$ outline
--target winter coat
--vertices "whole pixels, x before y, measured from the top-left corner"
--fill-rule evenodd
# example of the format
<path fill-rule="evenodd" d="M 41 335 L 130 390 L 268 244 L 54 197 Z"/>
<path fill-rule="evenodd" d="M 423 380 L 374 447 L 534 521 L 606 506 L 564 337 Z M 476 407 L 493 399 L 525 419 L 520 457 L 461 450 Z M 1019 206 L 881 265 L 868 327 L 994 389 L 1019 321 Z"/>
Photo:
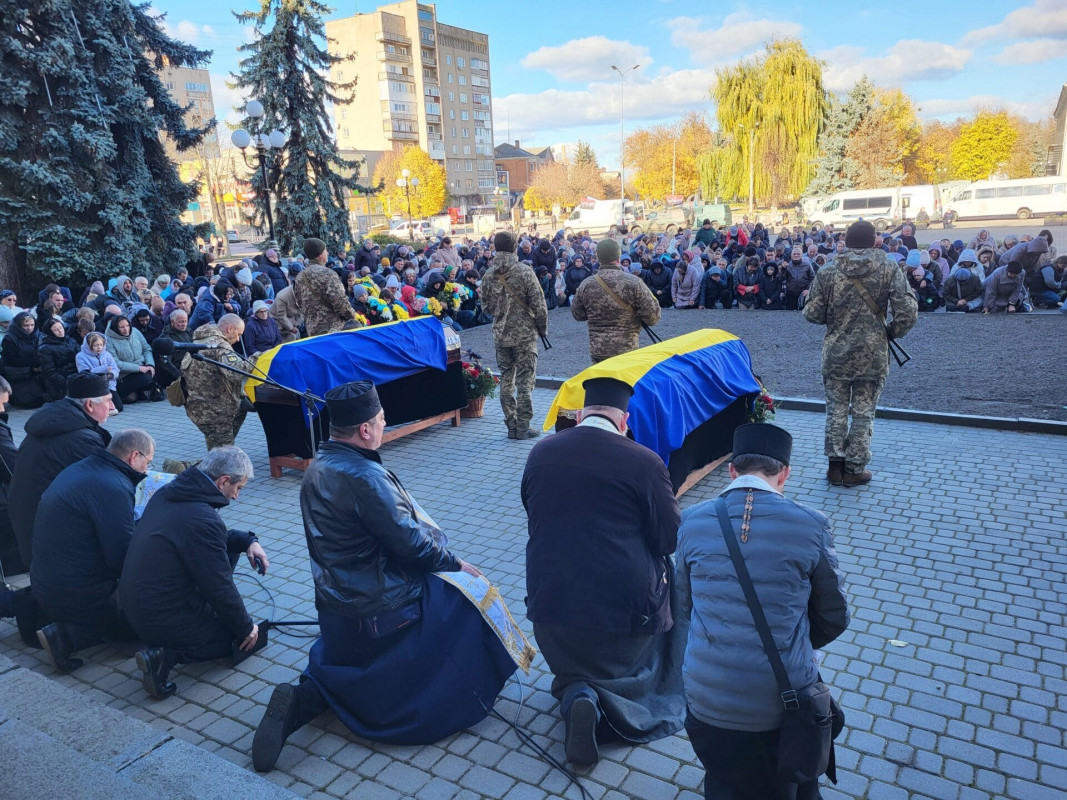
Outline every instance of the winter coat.
<path fill-rule="evenodd" d="M 185 408 L 187 416 L 201 430 L 221 422 L 232 423 L 240 407 L 245 379 L 241 374 L 212 364 L 195 360 L 188 354 L 181 357 L 179 363 L 185 382 L 187 393 Z M 216 325 L 204 325 L 194 333 L 194 343 L 210 345 L 210 349 L 201 351 L 206 358 L 248 372 L 252 370 L 252 364 L 237 354 Z"/>
<path fill-rule="evenodd" d="M 764 310 L 783 310 L 786 291 L 786 285 L 776 268 L 772 271 L 765 268 L 759 282 L 758 302 L 757 307 Z"/>
<path fill-rule="evenodd" d="M 573 296 L 582 282 L 593 274 L 592 270 L 583 263 L 580 267 L 573 264 L 568 266 L 564 272 L 564 280 L 566 288 L 566 295 Z"/>
<path fill-rule="evenodd" d="M 707 724 L 736 730 L 768 731 L 780 728 L 783 709 L 780 694 L 727 549 L 714 503 L 710 501 L 688 508 L 682 518 L 676 562 L 681 601 L 680 616 L 693 620 L 683 664 L 685 695 L 692 713 Z M 752 488 L 751 536 L 740 546 L 754 586 L 792 686 L 798 690 L 816 681 L 819 669 L 813 650 L 827 645 L 847 629 L 850 619 L 829 522 L 823 514 L 783 497 L 758 478 L 742 475 L 723 492 L 735 537 L 741 526 L 748 488 Z"/>
<path fill-rule="evenodd" d="M 136 294 L 136 290 L 132 288 L 132 279 L 125 275 L 117 276 L 115 285 L 105 297 L 104 306 L 109 302 L 114 303 L 120 306 L 124 313 L 129 311 L 133 304 L 138 301 Z M 126 292 L 124 288 L 127 281 L 131 284 L 130 292 Z"/>
<path fill-rule="evenodd" d="M 671 281 L 671 296 L 675 305 L 681 307 L 697 305 L 699 298 L 700 281 L 702 277 L 702 272 L 698 265 L 691 263 L 683 270 L 680 265 L 673 273 Z"/>
<path fill-rule="evenodd" d="M 117 391 L 117 379 L 119 375 L 119 366 L 113 355 L 105 348 L 99 355 L 92 352 L 87 339 L 82 344 L 75 358 L 78 371 L 104 375 L 108 377 L 110 391 Z"/>
<path fill-rule="evenodd" d="M 119 367 L 120 373 L 119 378 L 139 371 L 142 366 L 155 366 L 151 349 L 141 333 L 137 329 L 132 327 L 129 335 L 123 336 L 116 331 L 112 322 L 105 333 L 107 351 L 113 355 Z"/>
<path fill-rule="evenodd" d="M 603 265 L 596 276 L 584 280 L 570 302 L 572 317 L 578 321 L 589 321 L 590 358 L 595 363 L 638 348 L 642 324 L 651 326 L 660 322 L 661 308 L 655 297 L 637 276 L 627 272 L 617 265 Z M 615 295 L 608 294 L 601 282 L 607 285 Z M 616 296 L 624 304 L 625 308 L 615 301 Z"/>
<path fill-rule="evenodd" d="M 945 282 L 943 292 L 945 305 L 950 309 L 955 307 L 959 300 L 970 301 L 983 297 L 984 293 L 983 280 L 972 266 L 969 270 L 971 274 L 968 280 L 961 283 L 959 279 L 959 268 L 954 271 Z"/>
<path fill-rule="evenodd" d="M 529 453 L 521 483 L 521 497 L 528 514 L 528 537 L 526 553 L 527 615 L 530 621 L 628 635 L 651 635 L 669 630 L 673 624 L 670 607 L 669 556 L 675 551 L 680 513 L 667 469 L 657 454 L 624 436 L 589 425 L 580 425 L 543 440 Z"/>
<path fill-rule="evenodd" d="M 177 343 L 191 343 L 193 339 L 192 333 L 187 326 L 185 330 L 178 331 L 168 324 L 163 330 L 158 338 L 163 339 L 169 339 Z"/>
<path fill-rule="evenodd" d="M 671 288 L 673 270 L 669 267 L 661 262 L 654 262 L 651 269 L 641 272 L 641 278 L 657 298 L 665 292 L 669 295 Z"/>
<path fill-rule="evenodd" d="M 744 306 L 749 308 L 760 306 L 759 287 L 763 274 L 761 270 L 749 271 L 745 263 L 740 263 L 734 270 L 733 280 L 734 290 L 739 307 Z"/>
<path fill-rule="evenodd" d="M 306 470 L 301 484 L 300 504 L 315 586 L 316 607 L 347 617 L 363 618 L 410 604 L 421 596 L 423 575 L 427 572 L 460 570 L 460 560 L 437 541 L 420 518 L 415 504 L 396 476 L 382 464 L 378 452 L 331 440 L 321 445 L 316 456 Z"/>
<path fill-rule="evenodd" d="M 59 473 L 71 464 L 108 445 L 112 436 L 94 420 L 85 414 L 78 400 L 66 398 L 44 405 L 25 422 L 26 435 L 19 449 L 19 459 L 9 487 L 9 512 L 24 565 L 31 564 L 33 526 L 41 496 Z"/>
<path fill-rule="evenodd" d="M 293 288 L 291 286 L 284 289 L 276 295 L 274 302 L 270 307 L 270 315 L 278 323 L 279 329 L 283 342 L 292 341 L 300 337 L 299 328 L 303 323 L 303 318 L 297 305 Z"/>
<path fill-rule="evenodd" d="M 544 293 L 536 276 L 530 267 L 518 263 L 513 253 L 499 252 L 482 279 L 481 290 L 481 300 L 483 308 L 493 319 L 493 336 L 495 345 L 503 347 L 532 347 L 536 350 L 537 336 L 547 334 L 547 307 Z"/>
<path fill-rule="evenodd" d="M 991 312 L 1006 311 L 1009 306 L 1013 306 L 1019 310 L 1026 295 L 1025 278 L 1025 270 L 1014 276 L 1007 273 L 1007 265 L 997 268 L 992 274 L 985 279 L 985 292 L 983 304 L 984 309 Z"/>
<path fill-rule="evenodd" d="M 716 294 L 714 299 L 718 300 L 718 294 L 725 290 L 728 293 L 726 307 L 729 308 L 732 302 L 732 283 L 730 273 L 711 265 L 704 273 L 702 277 L 698 304 L 702 307 L 707 306 L 712 300 L 712 293 Z M 718 281 L 713 280 L 713 276 L 718 276 Z"/>
<path fill-rule="evenodd" d="M 48 614 L 62 620 L 92 622 L 116 589 L 134 526 L 135 487 L 146 477 L 106 450 L 99 449 L 63 470 L 43 494 L 37 513 L 33 536 L 33 558 L 31 573 L 34 596 Z"/>
<path fill-rule="evenodd" d="M 936 310 L 942 303 L 941 297 L 937 287 L 933 281 L 933 276 L 931 272 L 926 272 L 923 278 L 918 278 L 909 271 L 906 275 L 909 286 L 917 298 L 918 310 L 924 312 Z"/>
<path fill-rule="evenodd" d="M 557 258 L 557 254 L 555 249 L 548 242 L 544 242 L 532 251 L 532 265 L 536 273 L 538 267 L 543 266 L 552 271 L 555 266 Z"/>
<path fill-rule="evenodd" d="M 1021 242 L 1002 254 L 999 259 L 998 266 L 1004 266 L 1013 261 L 1019 262 L 1025 270 L 1037 265 L 1040 261 L 1042 255 L 1048 252 L 1049 246 L 1044 237 L 1039 236 L 1028 242 Z"/>
<path fill-rule="evenodd" d="M 11 323 L 0 344 L 0 363 L 4 376 L 12 386 L 11 400 L 14 405 L 29 407 L 38 407 L 44 398 L 44 388 L 40 379 L 40 356 L 39 351 L 42 338 L 37 329 L 27 335 L 19 325 L 23 314 L 19 313 Z"/>
<path fill-rule="evenodd" d="M 709 247 L 717 241 L 718 241 L 718 234 L 713 227 L 705 230 L 702 226 L 697 232 L 694 240 L 694 244 L 703 244 Z"/>
<path fill-rule="evenodd" d="M 131 318 L 131 323 L 135 329 L 139 331 L 149 346 L 161 334 L 164 328 L 164 324 L 162 319 L 154 314 L 150 314 L 147 328 L 142 328 L 135 324 Z"/>
<path fill-rule="evenodd" d="M 786 261 L 781 269 L 788 293 L 798 295 L 809 289 L 815 278 L 815 271 L 807 257 L 803 257 L 798 263 L 791 260 Z"/>
<path fill-rule="evenodd" d="M 369 248 L 365 246 L 359 249 L 355 256 L 355 264 L 356 272 L 359 273 L 363 267 L 367 267 L 373 272 L 378 269 L 379 263 L 378 252 L 373 247 Z"/>
<path fill-rule="evenodd" d="M 289 285 L 289 280 L 284 271 L 282 270 L 280 261 L 273 262 L 264 257 L 260 262 L 260 270 L 269 277 L 273 291 L 275 296 Z"/>
<path fill-rule="evenodd" d="M 268 316 L 266 320 L 260 320 L 254 315 L 246 319 L 244 332 L 242 339 L 246 355 L 250 356 L 255 353 L 263 353 L 273 348 L 281 343 L 281 336 L 278 324 L 274 319 Z"/>
<path fill-rule="evenodd" d="M 39 355 L 41 367 L 41 380 L 44 387 L 44 397 L 47 403 L 66 397 L 67 392 L 66 381 L 69 376 L 79 371 L 76 361 L 80 346 L 72 339 L 66 336 L 58 338 L 48 334 L 39 348 Z"/>
<path fill-rule="evenodd" d="M 241 642 L 252 632 L 253 622 L 234 583 L 230 556 L 245 552 L 256 539 L 250 532 L 228 531 L 218 511 L 230 503 L 205 473 L 194 467 L 186 470 L 154 494 L 137 524 L 131 539 L 119 582 L 119 602 L 133 628 L 146 644 L 180 649 L 203 641 L 205 623 L 216 617 L 227 628 L 235 642 Z"/>
<path fill-rule="evenodd" d="M 13 436 L 6 419 L 7 415 L 3 413 L 0 417 L 0 566 L 7 577 L 26 572 L 28 568 L 22 562 L 19 552 L 18 544 L 8 512 L 9 504 L 9 487 L 17 462 L 17 449 L 13 442 Z"/>
<path fill-rule="evenodd" d="M 217 324 L 221 317 L 227 313 L 240 313 L 239 305 L 234 298 L 229 302 L 234 311 L 228 312 L 224 304 L 212 291 L 208 290 L 202 294 L 201 298 L 197 301 L 189 320 L 188 329 L 195 332 L 196 329 L 206 324 Z"/>

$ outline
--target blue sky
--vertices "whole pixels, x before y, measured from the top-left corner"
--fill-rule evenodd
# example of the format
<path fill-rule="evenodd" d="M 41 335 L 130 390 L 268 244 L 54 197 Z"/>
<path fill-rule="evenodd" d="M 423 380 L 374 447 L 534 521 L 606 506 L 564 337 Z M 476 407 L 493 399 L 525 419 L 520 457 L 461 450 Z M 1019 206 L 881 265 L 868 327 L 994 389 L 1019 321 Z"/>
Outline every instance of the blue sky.
<path fill-rule="evenodd" d="M 550 0 L 519 4 L 470 0 L 449 0 L 436 6 L 441 22 L 489 33 L 495 138 L 545 146 L 559 142 L 590 141 L 605 167 L 617 166 L 619 143 L 620 80 L 609 66 L 642 66 L 626 78 L 626 130 L 674 120 L 689 110 L 715 112 L 708 96 L 716 68 L 761 51 L 764 40 L 779 35 L 799 36 L 808 50 L 826 61 L 824 79 L 829 89 L 845 92 L 865 72 L 878 86 L 903 88 L 921 109 L 921 116 L 951 119 L 983 107 L 1004 108 L 1034 120 L 1050 116 L 1067 75 L 1067 1 L 1039 0 L 1027 4 L 1000 0 L 947 0 L 903 7 L 843 0 L 796 0 L 784 3 L 710 5 L 678 0 L 625 0 L 581 3 Z M 229 9 L 253 8 L 253 3 L 153 0 L 154 8 L 167 14 L 166 23 L 173 34 L 215 52 L 210 67 L 218 117 L 226 117 L 239 97 L 224 84 L 237 63 L 236 47 L 249 38 L 250 27 L 238 24 Z M 375 9 L 376 3 L 348 0 L 335 4 L 334 18 Z"/>

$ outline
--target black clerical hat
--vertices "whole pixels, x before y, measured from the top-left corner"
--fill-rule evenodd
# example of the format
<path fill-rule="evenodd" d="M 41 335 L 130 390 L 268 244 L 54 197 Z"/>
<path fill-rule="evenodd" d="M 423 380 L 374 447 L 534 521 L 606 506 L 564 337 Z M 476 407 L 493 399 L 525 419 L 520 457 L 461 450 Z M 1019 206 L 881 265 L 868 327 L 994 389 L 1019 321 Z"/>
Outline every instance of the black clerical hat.
<path fill-rule="evenodd" d="M 108 381 L 105 375 L 86 372 L 77 372 L 67 377 L 67 397 L 77 399 L 93 399 L 107 396 L 110 394 Z"/>
<path fill-rule="evenodd" d="M 769 457 L 789 466 L 792 444 L 792 437 L 785 429 L 769 423 L 751 423 L 739 426 L 734 430 L 733 447 L 733 456 L 748 455 L 761 455 Z"/>
<path fill-rule="evenodd" d="M 326 405 L 330 415 L 331 424 L 341 427 L 358 425 L 373 419 L 382 408 L 375 386 L 371 381 L 363 380 L 349 382 L 330 390 L 325 396 Z"/>
<path fill-rule="evenodd" d="M 633 388 L 625 382 L 612 378 L 597 377 L 585 380 L 582 385 L 585 391 L 585 407 L 597 405 L 613 407 L 625 412 L 627 411 L 630 398 L 633 394 Z"/>

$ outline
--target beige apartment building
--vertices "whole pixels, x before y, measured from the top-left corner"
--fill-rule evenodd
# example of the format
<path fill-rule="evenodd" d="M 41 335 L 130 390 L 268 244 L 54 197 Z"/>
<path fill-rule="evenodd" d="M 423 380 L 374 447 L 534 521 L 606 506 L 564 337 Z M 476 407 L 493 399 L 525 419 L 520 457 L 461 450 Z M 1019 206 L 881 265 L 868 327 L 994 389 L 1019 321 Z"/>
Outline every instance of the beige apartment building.
<path fill-rule="evenodd" d="M 215 117 L 215 111 L 208 70 L 171 66 L 164 56 L 164 66 L 158 75 L 175 102 L 181 106 L 191 106 L 185 116 L 187 123 L 198 127 Z M 219 158 L 220 150 L 216 132 L 212 130 L 204 139 L 201 147 L 180 152 L 170 143 L 166 141 L 168 152 L 176 162 L 193 161 L 203 158 Z"/>
<path fill-rule="evenodd" d="M 359 78 L 352 103 L 334 108 L 338 148 L 363 151 L 372 160 L 375 154 L 416 144 L 445 166 L 452 203 L 467 214 L 470 208 L 490 203 L 496 183 L 492 122 L 488 35 L 439 22 L 435 5 L 406 0 L 376 10 L 325 23 L 330 53 L 352 59 L 331 68 L 331 79 L 341 84 Z"/>

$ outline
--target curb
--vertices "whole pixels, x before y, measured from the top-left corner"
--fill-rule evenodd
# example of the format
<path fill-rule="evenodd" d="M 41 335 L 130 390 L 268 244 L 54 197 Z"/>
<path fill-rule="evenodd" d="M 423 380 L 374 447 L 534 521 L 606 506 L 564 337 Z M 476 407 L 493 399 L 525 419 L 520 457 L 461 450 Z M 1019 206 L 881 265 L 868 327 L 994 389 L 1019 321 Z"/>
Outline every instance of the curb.
<path fill-rule="evenodd" d="M 884 419 L 1013 432 L 1020 432 L 1067 436 L 1067 422 L 1062 421 L 1030 418 L 1007 418 L 987 416 L 951 414 L 937 412 L 879 406 L 876 410 L 876 418 Z M 775 397 L 776 407 L 783 409 L 819 413 L 825 413 L 825 401 L 803 398 Z M 535 383 L 536 388 L 558 390 L 567 379 L 549 376 L 538 376 Z"/>

